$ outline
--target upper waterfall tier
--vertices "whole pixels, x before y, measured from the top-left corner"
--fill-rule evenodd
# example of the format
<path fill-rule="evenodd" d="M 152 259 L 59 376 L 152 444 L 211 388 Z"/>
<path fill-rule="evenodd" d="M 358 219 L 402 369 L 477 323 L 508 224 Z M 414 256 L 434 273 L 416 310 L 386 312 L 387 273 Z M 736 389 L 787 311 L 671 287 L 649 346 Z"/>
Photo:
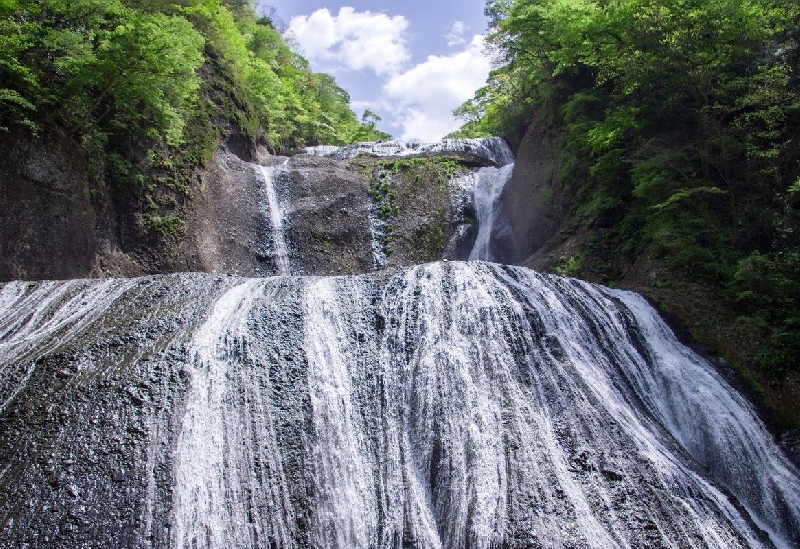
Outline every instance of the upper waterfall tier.
<path fill-rule="evenodd" d="M 528 270 L 479 262 L 442 262 L 371 276 L 242 278 L 189 274 L 118 280 L 4 284 L 0 289 L 0 540 L 2 547 L 134 547 L 215 548 L 227 547 L 434 548 L 548 547 L 613 548 L 791 548 L 800 545 L 800 480 L 798 470 L 784 458 L 746 401 L 704 360 L 679 342 L 640 295 Z"/>
<path fill-rule="evenodd" d="M 478 230 L 475 242 L 467 259 L 471 260 L 481 260 L 499 262 L 503 262 L 500 242 L 510 237 L 510 229 L 501 200 L 503 190 L 513 175 L 514 163 L 498 168 L 482 168 L 473 174 L 475 180 L 472 190 L 472 195 L 478 223 Z"/>
<path fill-rule="evenodd" d="M 94 200 L 88 180 L 78 185 L 75 178 L 49 181 L 46 177 L 72 162 L 66 151 L 45 159 L 46 169 L 36 170 L 45 180 L 28 181 L 6 193 L 8 215 L 0 235 L 0 280 L 78 278 L 92 276 L 136 276 L 144 273 L 197 271 L 245 276 L 358 274 L 384 268 L 400 268 L 436 260 L 468 258 L 478 230 L 471 188 L 465 193 L 464 184 L 452 185 L 452 180 L 483 167 L 507 165 L 514 159 L 502 138 L 451 140 L 434 143 L 364 143 L 348 147 L 318 147 L 289 158 L 262 153 L 248 162 L 227 147 L 216 148 L 204 173 L 186 192 L 160 184 L 143 215 L 140 204 L 128 196 L 124 209 L 112 200 Z"/>
<path fill-rule="evenodd" d="M 271 166 L 259 166 L 263 185 L 263 192 L 259 199 L 259 203 L 264 220 L 269 227 L 269 252 L 265 251 L 260 252 L 261 257 L 273 257 L 275 274 L 291 274 L 291 268 L 284 227 L 286 214 L 280 203 L 275 187 L 276 182 L 282 174 L 286 180 L 288 159 L 282 164 Z"/>
<path fill-rule="evenodd" d="M 241 171 L 253 180 L 251 193 L 257 206 L 257 216 L 236 212 L 256 230 L 230 231 L 230 242 L 244 251 L 252 250 L 254 268 L 252 273 L 238 269 L 232 274 L 255 275 L 357 274 L 388 268 L 400 268 L 442 259 L 461 260 L 469 258 L 504 262 L 509 237 L 507 219 L 499 193 L 513 172 L 513 161 L 501 167 L 480 167 L 509 161 L 511 154 L 503 139 L 448 140 L 429 145 L 386 143 L 364 144 L 341 149 L 321 147 L 314 149 L 321 154 L 261 159 L 269 165 L 247 164 Z M 384 157 L 355 154 L 368 148 L 393 157 L 388 163 Z M 339 156 L 339 160 L 320 156 L 325 152 Z M 223 259 L 217 272 L 228 272 Z M 423 152 L 425 156 L 410 158 L 410 154 Z M 472 249 L 478 237 L 480 250 Z"/>
<path fill-rule="evenodd" d="M 388 156 L 408 156 L 426 154 L 454 152 L 463 153 L 470 153 L 490 161 L 499 167 L 512 163 L 514 159 L 513 153 L 502 138 L 494 137 L 490 138 L 466 138 L 444 139 L 440 141 L 431 143 L 394 141 L 382 142 L 366 142 L 342 147 L 330 146 L 321 146 L 302 148 L 301 153 L 328 157 L 340 160 L 354 158 L 362 154 L 381 157 Z"/>

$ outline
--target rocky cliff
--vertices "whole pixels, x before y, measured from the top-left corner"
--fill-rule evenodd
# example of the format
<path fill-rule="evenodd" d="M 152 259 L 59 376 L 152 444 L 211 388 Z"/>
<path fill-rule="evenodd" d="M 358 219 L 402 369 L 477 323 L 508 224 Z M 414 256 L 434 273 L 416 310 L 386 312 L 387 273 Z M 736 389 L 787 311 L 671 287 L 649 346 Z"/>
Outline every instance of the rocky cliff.
<path fill-rule="evenodd" d="M 389 160 L 380 155 L 397 153 L 386 150 L 339 159 L 304 153 L 291 158 L 271 156 L 265 148 L 243 143 L 235 131 L 216 148 L 206 169 L 198 172 L 188 187 L 175 192 L 166 187 L 157 188 L 160 219 L 174 223 L 165 230 L 148 223 L 144 202 L 153 200 L 148 193 L 94 178 L 85 150 L 64 136 L 5 135 L 0 145 L 0 250 L 0 280 L 125 276 L 170 272 L 198 271 L 260 276 L 278 272 L 272 239 L 276 214 L 286 227 L 287 254 L 295 274 L 342 274 L 368 272 L 377 268 L 406 266 L 443 258 L 466 258 L 475 236 L 475 212 L 471 205 L 471 190 L 457 180 L 481 167 L 509 161 L 511 153 L 477 149 L 487 139 L 443 148 L 410 151 Z M 279 170 L 270 183 L 276 204 L 270 204 L 263 167 Z"/>
<path fill-rule="evenodd" d="M 0 137 L 0 280 L 18 279 L 67 278 L 102 274 L 103 264 L 113 257 L 120 259 L 124 258 L 115 235 L 113 217 L 108 204 L 97 200 L 98 190 L 90 185 L 87 165 L 81 149 L 63 136 L 51 135 L 38 139 L 19 133 L 12 134 L 2 133 Z"/>

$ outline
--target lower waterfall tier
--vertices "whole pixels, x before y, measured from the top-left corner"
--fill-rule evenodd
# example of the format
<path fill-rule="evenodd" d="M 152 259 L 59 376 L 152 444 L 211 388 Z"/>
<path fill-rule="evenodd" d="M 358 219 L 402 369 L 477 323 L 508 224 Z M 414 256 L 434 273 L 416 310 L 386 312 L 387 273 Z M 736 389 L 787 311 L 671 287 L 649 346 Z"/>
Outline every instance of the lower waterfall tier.
<path fill-rule="evenodd" d="M 214 547 L 448 548 L 797 547 L 800 543 L 800 479 L 797 469 L 783 457 L 747 402 L 703 359 L 679 343 L 641 296 L 523 269 L 478 262 L 442 262 L 370 276 L 241 278 L 188 274 L 121 280 L 13 283 L 0 286 L 0 547 Z"/>

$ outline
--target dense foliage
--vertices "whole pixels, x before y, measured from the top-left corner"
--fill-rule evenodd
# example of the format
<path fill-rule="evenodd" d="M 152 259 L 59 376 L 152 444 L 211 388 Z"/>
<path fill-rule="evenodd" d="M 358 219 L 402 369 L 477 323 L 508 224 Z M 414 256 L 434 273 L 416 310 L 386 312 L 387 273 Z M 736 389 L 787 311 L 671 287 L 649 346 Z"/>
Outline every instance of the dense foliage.
<path fill-rule="evenodd" d="M 186 19 L 178 16 L 137 10 L 113 0 L 44 1 L 6 0 L 0 5 L 0 71 L 3 88 L 0 92 L 2 126 L 17 124 L 34 129 L 57 121 L 69 130 L 83 134 L 102 128 L 108 132 L 131 127 L 159 136 L 174 144 L 181 140 L 186 110 L 197 96 L 200 81 L 195 72 L 202 62 L 203 39 Z"/>
<path fill-rule="evenodd" d="M 251 139 L 264 127 L 274 148 L 283 149 L 318 143 L 340 144 L 386 136 L 375 130 L 375 115 L 367 112 L 361 123 L 349 107 L 349 96 L 327 75 L 312 72 L 303 58 L 291 51 L 267 18 L 259 18 L 249 2 L 228 0 L 0 0 L 0 130 L 23 127 L 37 133 L 58 128 L 84 141 L 87 147 L 109 161 L 115 175 L 131 172 L 131 145 L 151 151 L 138 159 L 163 155 L 179 157 L 188 153 L 190 161 L 201 161 L 208 156 L 208 138 L 218 135 L 212 126 L 222 119 L 230 120 Z M 173 149 L 165 153 L 158 143 Z"/>
<path fill-rule="evenodd" d="M 0 90 L 0 123 L 5 128 L 16 123 L 33 129 L 53 121 L 82 134 L 96 129 L 113 133 L 123 129 L 162 138 L 171 144 L 182 143 L 185 123 L 197 111 L 201 81 L 197 73 L 202 64 L 215 61 L 253 107 L 259 124 L 266 129 L 275 146 L 288 148 L 309 144 L 327 143 L 342 144 L 372 138 L 386 137 L 375 130 L 375 114 L 367 112 L 360 123 L 349 108 L 349 96 L 329 75 L 312 72 L 303 58 L 290 50 L 267 18 L 259 18 L 247 2 L 214 0 L 189 0 L 179 3 L 155 0 L 3 0 L 0 5 L 0 74 L 4 89 Z"/>
<path fill-rule="evenodd" d="M 560 162 L 563 187 L 573 195 L 570 229 L 593 232 L 595 239 L 567 265 L 573 273 L 612 282 L 626 274 L 617 268 L 646 256 L 660 266 L 655 285 L 699 284 L 726 301 L 745 337 L 761 342 L 742 368 L 760 391 L 796 380 L 800 364 L 800 4 L 792 0 L 488 0 L 486 12 L 490 19 L 490 42 L 501 61 L 484 88 L 455 112 L 466 120 L 461 135 L 517 135 L 534 118 L 561 132 Z"/>

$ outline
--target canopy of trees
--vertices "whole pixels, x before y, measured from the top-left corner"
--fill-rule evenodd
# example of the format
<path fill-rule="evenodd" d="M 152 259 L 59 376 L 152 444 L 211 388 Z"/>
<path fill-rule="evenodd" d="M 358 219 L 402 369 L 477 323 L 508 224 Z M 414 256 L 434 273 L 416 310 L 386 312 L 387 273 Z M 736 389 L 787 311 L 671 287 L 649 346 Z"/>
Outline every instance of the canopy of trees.
<path fill-rule="evenodd" d="M 305 145 L 338 144 L 389 138 L 375 127 L 377 116 L 367 111 L 360 122 L 349 106 L 349 96 L 330 76 L 310 71 L 307 61 L 289 48 L 268 18 L 258 16 L 250 0 L 0 0 L 0 136 L 7 147 L 21 131 L 68 143 L 84 156 L 74 164 L 87 167 L 93 201 L 104 212 L 112 205 L 142 239 L 178 236 L 185 227 L 182 212 L 189 206 L 199 171 L 208 164 L 218 143 L 229 136 L 254 144 L 265 136 L 274 150 L 285 153 Z"/>
<path fill-rule="evenodd" d="M 251 110 L 256 119 L 248 121 L 264 127 L 276 148 L 287 148 L 320 143 L 342 144 L 362 139 L 386 137 L 368 124 L 361 124 L 349 107 L 349 96 L 327 75 L 312 72 L 303 58 L 291 51 L 267 18 L 259 18 L 250 4 L 242 1 L 203 0 L 0 0 L 0 129 L 23 126 L 35 132 L 54 124 L 84 138 L 103 142 L 126 135 L 162 139 L 173 147 L 184 142 L 186 124 L 197 114 L 204 96 L 220 90 L 201 92 L 203 67 L 208 66 L 232 87 L 241 104 L 233 105 L 239 111 Z M 220 82 L 205 82 L 213 87 Z"/>
<path fill-rule="evenodd" d="M 800 371 L 800 4 L 794 0 L 488 0 L 486 10 L 490 23 L 489 43 L 498 57 L 498 66 L 478 94 L 455 111 L 465 120 L 461 135 L 518 135 L 535 116 L 563 134 L 560 156 L 565 169 L 559 176 L 574 195 L 571 229 L 593 231 L 601 239 L 584 252 L 597 272 L 575 272 L 610 282 L 623 275 L 598 257 L 602 253 L 633 260 L 645 253 L 666 267 L 660 285 L 682 280 L 720 289 L 751 338 L 765 341 L 749 366 L 762 384 L 780 384 Z"/>

